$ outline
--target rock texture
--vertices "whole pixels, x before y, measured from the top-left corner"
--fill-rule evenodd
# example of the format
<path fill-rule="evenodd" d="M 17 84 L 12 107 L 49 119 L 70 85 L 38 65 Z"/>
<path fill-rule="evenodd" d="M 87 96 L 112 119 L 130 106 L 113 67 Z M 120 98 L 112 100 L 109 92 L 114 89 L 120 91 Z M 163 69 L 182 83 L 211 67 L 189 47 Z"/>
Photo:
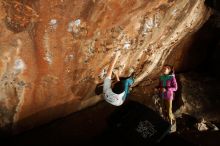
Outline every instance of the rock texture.
<path fill-rule="evenodd" d="M 148 0 L 70 0 L 31 0 L 27 1 L 23 0 L 0 0 L 0 92 L 0 127 L 13 127 L 18 131 L 23 130 L 79 110 L 88 106 L 96 103 L 102 99 L 100 96 L 95 96 L 94 90 L 97 84 L 101 82 L 105 76 L 109 61 L 117 50 L 121 50 L 122 55 L 117 65 L 121 72 L 121 75 L 126 76 L 134 72 L 137 77 L 136 84 L 147 78 L 149 80 L 157 74 L 164 63 L 169 63 L 175 66 L 179 70 L 183 69 L 182 63 L 188 54 L 190 41 L 193 37 L 193 33 L 198 30 L 210 15 L 211 10 L 205 7 L 203 0 Z M 183 67 L 186 68 L 191 66 L 189 65 Z M 201 58 L 198 54 L 197 59 Z"/>

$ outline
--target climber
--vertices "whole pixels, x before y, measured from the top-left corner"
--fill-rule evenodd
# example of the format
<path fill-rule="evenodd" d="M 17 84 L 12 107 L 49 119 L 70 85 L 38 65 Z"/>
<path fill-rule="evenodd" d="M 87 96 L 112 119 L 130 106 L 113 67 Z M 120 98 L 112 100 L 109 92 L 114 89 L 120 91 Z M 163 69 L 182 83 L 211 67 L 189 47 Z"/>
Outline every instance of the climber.
<path fill-rule="evenodd" d="M 111 79 L 114 67 L 120 55 L 120 52 L 117 52 L 110 65 L 107 72 L 106 78 L 104 80 L 103 91 L 104 95 L 104 99 L 109 103 L 116 106 L 119 106 L 123 104 L 125 100 L 129 93 L 129 89 L 134 82 L 134 81 L 133 77 L 121 78 L 119 78 L 119 74 L 118 72 L 114 72 L 114 73 L 116 77 L 116 82 L 113 86 L 113 89 L 112 86 L 112 81 Z"/>
<path fill-rule="evenodd" d="M 155 89 L 158 94 L 159 92 L 159 94 L 162 99 L 163 103 L 165 107 L 164 114 L 165 118 L 167 118 L 171 125 L 174 124 L 175 120 L 175 118 L 172 112 L 172 103 L 174 96 L 174 91 L 177 91 L 177 84 L 174 72 L 174 68 L 173 67 L 169 65 L 164 65 L 166 66 L 163 66 L 162 74 L 159 79 L 159 84 Z"/>

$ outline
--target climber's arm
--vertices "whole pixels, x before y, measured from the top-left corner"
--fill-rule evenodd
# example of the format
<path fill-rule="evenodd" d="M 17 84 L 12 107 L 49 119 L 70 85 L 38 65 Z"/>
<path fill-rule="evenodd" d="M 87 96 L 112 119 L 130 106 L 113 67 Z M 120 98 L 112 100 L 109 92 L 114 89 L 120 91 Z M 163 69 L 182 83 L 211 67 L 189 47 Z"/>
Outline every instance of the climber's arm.
<path fill-rule="evenodd" d="M 114 73 L 116 77 L 116 80 L 117 82 L 120 81 L 119 75 L 119 71 L 118 70 L 112 73 Z"/>
<path fill-rule="evenodd" d="M 120 52 L 117 52 L 109 67 L 107 73 L 107 77 L 110 77 L 111 78 L 114 67 L 117 61 L 120 54 Z"/>

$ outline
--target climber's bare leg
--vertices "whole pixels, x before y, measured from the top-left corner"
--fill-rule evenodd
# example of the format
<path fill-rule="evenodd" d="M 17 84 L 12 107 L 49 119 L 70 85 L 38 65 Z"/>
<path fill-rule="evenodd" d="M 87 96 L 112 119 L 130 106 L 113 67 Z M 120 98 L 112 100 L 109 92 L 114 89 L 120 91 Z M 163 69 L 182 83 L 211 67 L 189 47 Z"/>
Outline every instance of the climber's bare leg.
<path fill-rule="evenodd" d="M 111 78 L 114 67 L 120 55 L 120 52 L 117 52 L 109 67 L 108 66 L 107 77 L 110 77 Z"/>

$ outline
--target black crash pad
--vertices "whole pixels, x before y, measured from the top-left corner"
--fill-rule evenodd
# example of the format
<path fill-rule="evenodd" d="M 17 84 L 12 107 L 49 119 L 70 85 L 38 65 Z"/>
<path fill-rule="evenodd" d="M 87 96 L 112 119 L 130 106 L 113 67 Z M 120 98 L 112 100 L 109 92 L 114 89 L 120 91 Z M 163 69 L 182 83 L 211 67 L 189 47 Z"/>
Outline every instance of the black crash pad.
<path fill-rule="evenodd" d="M 111 130 L 111 142 L 113 143 L 119 141 L 127 144 L 134 145 L 153 145 L 159 142 L 169 133 L 171 126 L 168 122 L 161 118 L 159 114 L 146 106 L 136 102 L 132 101 L 128 101 L 121 106 L 116 109 L 110 116 L 108 120 L 108 124 Z"/>

